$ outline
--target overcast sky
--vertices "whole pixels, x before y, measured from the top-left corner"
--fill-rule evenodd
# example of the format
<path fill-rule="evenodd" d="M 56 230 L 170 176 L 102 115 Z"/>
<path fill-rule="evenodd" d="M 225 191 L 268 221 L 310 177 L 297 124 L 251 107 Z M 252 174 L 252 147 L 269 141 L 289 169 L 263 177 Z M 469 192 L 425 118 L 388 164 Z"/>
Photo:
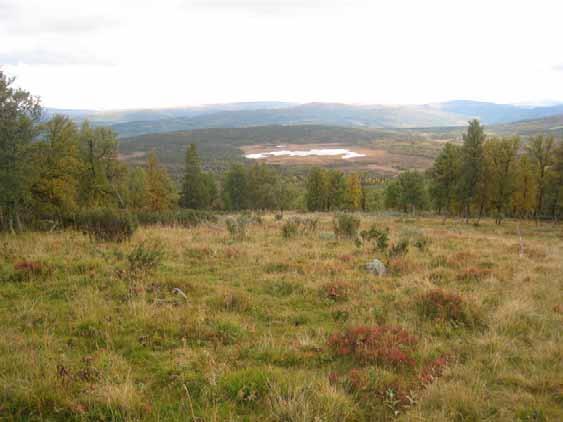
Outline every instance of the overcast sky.
<path fill-rule="evenodd" d="M 460 98 L 504 102 L 563 101 L 563 1 L 559 0 L 338 0 L 89 0 L 0 0 L 0 65 L 4 71 L 17 77 L 17 83 L 41 97 L 45 106 L 69 108 L 130 108 L 174 106 L 224 102 L 270 100 L 305 102 L 315 101 L 359 103 L 425 103 Z"/>

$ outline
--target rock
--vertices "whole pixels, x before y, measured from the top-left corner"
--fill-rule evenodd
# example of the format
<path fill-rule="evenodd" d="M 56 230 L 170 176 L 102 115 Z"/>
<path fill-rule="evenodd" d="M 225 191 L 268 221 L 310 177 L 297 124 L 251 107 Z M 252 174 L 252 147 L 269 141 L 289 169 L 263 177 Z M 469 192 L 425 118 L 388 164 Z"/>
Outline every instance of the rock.
<path fill-rule="evenodd" d="M 385 275 L 386 271 L 386 267 L 385 266 L 380 260 L 376 259 L 374 259 L 374 260 L 366 264 L 366 269 L 370 272 L 376 275 L 380 276 Z"/>

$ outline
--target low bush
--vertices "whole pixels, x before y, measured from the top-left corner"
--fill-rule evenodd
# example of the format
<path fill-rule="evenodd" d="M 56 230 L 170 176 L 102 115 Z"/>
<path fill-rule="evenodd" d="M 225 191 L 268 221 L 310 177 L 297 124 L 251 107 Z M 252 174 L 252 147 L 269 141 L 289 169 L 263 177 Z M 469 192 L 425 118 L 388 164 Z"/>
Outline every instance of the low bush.
<path fill-rule="evenodd" d="M 318 226 L 318 218 L 307 218 L 293 217 L 285 222 L 282 227 L 282 235 L 285 239 L 294 237 L 298 235 L 307 235 L 311 234 L 316 233 Z"/>
<path fill-rule="evenodd" d="M 220 388 L 228 398 L 235 401 L 240 404 L 251 405 L 264 398 L 268 393 L 271 374 L 266 370 L 255 368 L 248 368 L 229 373 L 220 380 Z"/>
<path fill-rule="evenodd" d="M 138 226 L 136 219 L 128 212 L 124 210 L 105 208 L 99 208 L 97 209 L 85 210 L 72 217 L 72 224 L 77 229 L 81 231 L 97 241 L 109 241 L 120 242 L 128 240 L 131 238 Z"/>
<path fill-rule="evenodd" d="M 11 278 L 14 281 L 29 281 L 33 279 L 45 277 L 51 274 L 52 270 L 52 267 L 43 262 L 35 261 L 29 261 L 25 260 L 23 261 L 19 261 L 14 264 L 14 272 Z"/>
<path fill-rule="evenodd" d="M 377 363 L 396 367 L 405 366 L 413 366 L 415 361 L 411 354 L 417 341 L 416 338 L 400 327 L 382 325 L 384 326 L 362 326 L 350 328 L 340 333 L 333 334 L 328 340 L 328 344 L 335 354 L 339 356 L 351 356 L 363 363 Z"/>
<path fill-rule="evenodd" d="M 390 258 L 394 258 L 401 257 L 407 254 L 409 249 L 409 240 L 405 238 L 401 238 L 397 243 L 391 245 L 391 246 L 388 251 L 388 257 Z"/>
<path fill-rule="evenodd" d="M 165 251 L 163 245 L 158 241 L 144 241 L 139 244 L 131 251 L 127 257 L 130 272 L 134 274 L 151 273 L 160 265 L 165 255 Z"/>
<path fill-rule="evenodd" d="M 407 240 L 411 244 L 418 249 L 422 251 L 426 250 L 431 242 L 429 237 L 427 236 L 421 231 L 417 229 L 409 228 L 411 229 L 406 229 L 401 231 L 400 238 Z"/>
<path fill-rule="evenodd" d="M 248 239 L 248 226 L 253 221 L 246 215 L 242 214 L 235 218 L 231 217 L 227 218 L 226 223 L 227 228 L 232 239 L 240 241 Z"/>
<path fill-rule="evenodd" d="M 477 313 L 464 301 L 460 295 L 448 293 L 440 289 L 434 289 L 420 296 L 417 301 L 417 308 L 420 315 L 426 319 L 443 321 L 447 321 L 457 325 L 474 326 L 479 324 L 479 319 Z"/>
<path fill-rule="evenodd" d="M 210 222 L 212 223 L 217 222 L 217 216 L 210 212 L 201 210 L 182 209 L 182 210 L 163 212 L 149 212 L 143 211 L 135 213 L 135 215 L 140 225 L 145 225 L 179 226 L 188 228 L 197 226 L 197 225 Z"/>
<path fill-rule="evenodd" d="M 374 242 L 374 249 L 383 252 L 387 249 L 389 242 L 389 228 L 381 228 L 374 224 L 373 223 L 369 230 L 365 230 L 360 233 L 360 236 L 363 242 Z"/>
<path fill-rule="evenodd" d="M 332 301 L 338 302 L 339 301 L 343 301 L 348 299 L 348 295 L 352 287 L 347 283 L 340 281 L 336 281 L 334 282 L 330 282 L 321 286 L 320 291 L 321 296 Z"/>
<path fill-rule="evenodd" d="M 336 237 L 341 238 L 349 238 L 353 239 L 357 237 L 360 224 L 360 218 L 350 214 L 339 214 L 334 218 L 333 223 L 334 230 Z"/>

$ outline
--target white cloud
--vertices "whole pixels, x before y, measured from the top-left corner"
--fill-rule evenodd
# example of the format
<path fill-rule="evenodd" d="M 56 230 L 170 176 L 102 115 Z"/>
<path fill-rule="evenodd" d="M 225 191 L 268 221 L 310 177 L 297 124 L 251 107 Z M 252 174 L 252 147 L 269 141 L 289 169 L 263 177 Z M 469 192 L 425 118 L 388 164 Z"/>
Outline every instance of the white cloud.
<path fill-rule="evenodd" d="M 0 0 L 0 61 L 8 72 L 18 77 L 18 84 L 41 96 L 48 106 L 93 108 L 150 107 L 251 100 L 328 101 L 363 103 L 421 103 L 461 98 L 507 102 L 528 102 L 546 98 L 563 99 L 563 82 L 556 55 L 563 37 L 563 28 L 560 24 L 563 6 L 559 1 L 479 0 L 454 2 L 443 0 L 331 1 L 283 0 L 167 0 L 99 0 L 95 2 L 80 2 L 69 0 Z"/>

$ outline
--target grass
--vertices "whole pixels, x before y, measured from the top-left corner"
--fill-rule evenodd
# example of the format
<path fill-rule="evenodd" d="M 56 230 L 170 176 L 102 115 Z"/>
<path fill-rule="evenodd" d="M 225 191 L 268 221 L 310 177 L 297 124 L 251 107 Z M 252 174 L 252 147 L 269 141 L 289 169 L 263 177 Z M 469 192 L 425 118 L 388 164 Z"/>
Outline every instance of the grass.
<path fill-rule="evenodd" d="M 403 219 L 361 215 L 361 230 L 376 225 L 389 228 L 390 243 L 396 244 L 408 229 L 428 239 L 424 248 L 410 247 L 405 255 L 391 258 L 369 247 L 357 247 L 353 239 L 339 239 L 320 235 L 332 231 L 333 215 L 319 213 L 318 234 L 283 238 L 283 221 L 266 214 L 261 224 L 250 224 L 245 239 L 231 238 L 223 221 L 191 228 L 140 228 L 129 242 L 121 244 L 95 242 L 76 232 L 0 235 L 0 420 L 243 421 L 402 421 L 563 420 L 561 325 L 562 321 L 563 233 L 561 226 L 520 223 L 525 255 L 521 257 L 516 222 L 506 221 L 501 227 L 488 220 L 476 226 L 435 218 Z M 389 274 L 380 278 L 364 270 L 365 264 L 376 257 L 390 266 Z"/>

